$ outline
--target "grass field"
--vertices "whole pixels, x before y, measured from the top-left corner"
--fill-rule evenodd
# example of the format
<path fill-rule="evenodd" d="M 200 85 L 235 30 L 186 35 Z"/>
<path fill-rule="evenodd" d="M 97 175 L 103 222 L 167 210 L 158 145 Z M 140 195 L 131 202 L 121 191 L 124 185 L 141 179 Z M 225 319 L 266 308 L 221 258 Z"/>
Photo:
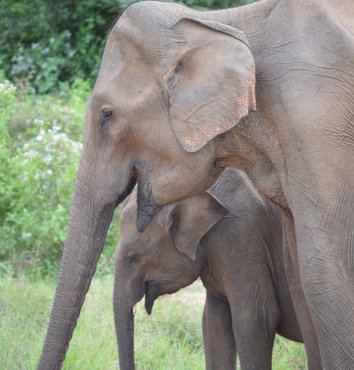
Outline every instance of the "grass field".
<path fill-rule="evenodd" d="M 146 315 L 142 301 L 138 306 L 135 329 L 135 348 L 137 369 L 166 370 L 196 370 L 205 368 L 204 362 L 201 326 L 201 317 L 204 300 L 204 292 L 201 282 L 197 283 L 171 296 L 162 297 L 156 302 L 151 316 Z M 30 282 L 25 279 L 9 279 L 0 280 L 0 370 L 24 370 L 35 369 L 40 353 L 55 285 L 53 281 Z M 94 280 L 82 311 L 64 366 L 65 370 L 95 370 L 118 369 L 118 359 L 115 340 L 112 306 L 112 295 L 113 279 L 111 275 Z M 306 360 L 303 346 L 277 337 L 273 357 L 273 368 L 279 370 L 306 369 Z"/>

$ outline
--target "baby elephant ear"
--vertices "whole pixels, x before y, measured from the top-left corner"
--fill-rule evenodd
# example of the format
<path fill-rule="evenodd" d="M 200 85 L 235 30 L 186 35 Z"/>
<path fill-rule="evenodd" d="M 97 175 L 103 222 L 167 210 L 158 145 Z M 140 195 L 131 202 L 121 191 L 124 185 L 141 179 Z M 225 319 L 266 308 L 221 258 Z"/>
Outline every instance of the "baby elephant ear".
<path fill-rule="evenodd" d="M 187 152 L 195 152 L 199 150 L 215 137 L 237 125 L 240 119 L 256 109 L 255 96 L 255 67 L 254 60 L 245 35 L 240 31 L 232 27 L 217 22 L 184 18 L 175 25 L 176 36 L 183 40 L 181 50 L 174 65 L 164 77 L 165 87 L 169 97 L 171 126 L 179 142 Z"/>
<path fill-rule="evenodd" d="M 207 191 L 212 197 L 230 212 L 236 216 L 243 214 L 252 207 L 252 208 L 265 206 L 265 201 L 259 193 L 252 182 L 246 174 L 246 173 L 241 170 L 232 168 L 226 168 L 211 187 Z"/>
<path fill-rule="evenodd" d="M 197 195 L 179 202 L 170 215 L 171 219 L 170 228 L 174 243 L 176 249 L 194 261 L 196 260 L 196 252 L 198 245 L 205 234 L 224 216 L 226 212 L 225 208 L 220 206 L 217 202 L 208 195 L 204 193 L 204 194 Z"/>

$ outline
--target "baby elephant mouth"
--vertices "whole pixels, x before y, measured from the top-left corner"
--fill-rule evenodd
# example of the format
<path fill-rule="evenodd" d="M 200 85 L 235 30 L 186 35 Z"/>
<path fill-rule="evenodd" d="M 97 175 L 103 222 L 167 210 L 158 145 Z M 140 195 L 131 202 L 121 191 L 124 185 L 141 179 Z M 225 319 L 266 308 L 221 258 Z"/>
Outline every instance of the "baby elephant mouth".
<path fill-rule="evenodd" d="M 156 283 L 150 282 L 146 282 L 145 285 L 145 309 L 148 315 L 151 315 L 154 303 L 154 302 L 158 297 L 158 287 Z"/>

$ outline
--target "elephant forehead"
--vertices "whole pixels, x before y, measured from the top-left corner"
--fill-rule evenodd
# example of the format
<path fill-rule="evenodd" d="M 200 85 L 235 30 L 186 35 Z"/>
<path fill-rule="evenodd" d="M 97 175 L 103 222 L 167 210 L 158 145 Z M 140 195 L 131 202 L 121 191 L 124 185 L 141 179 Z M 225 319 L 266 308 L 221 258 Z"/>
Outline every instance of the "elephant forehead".
<path fill-rule="evenodd" d="M 178 44 L 178 49 L 186 43 L 181 32 L 173 27 L 182 17 L 187 15 L 190 10 L 179 5 L 146 1 L 134 4 L 127 8 L 125 12 L 121 16 L 112 30 L 109 42 L 119 41 L 120 47 L 126 48 L 130 48 L 134 47 L 142 56 L 148 60 L 152 58 L 159 60 L 163 57 L 166 58 L 168 52 L 175 50 Z"/>
<path fill-rule="evenodd" d="M 176 55 L 187 42 L 184 39 L 184 35 L 173 27 L 188 9 L 174 4 L 168 4 L 153 2 L 142 2 L 131 5 L 121 16 L 113 28 L 108 38 L 95 87 L 95 93 L 100 94 L 107 92 L 107 87 L 111 82 L 115 86 L 122 86 L 124 79 L 129 81 L 128 85 L 136 86 L 138 82 L 146 80 L 147 76 L 160 80 L 175 63 Z M 139 78 L 135 72 L 139 70 Z"/>

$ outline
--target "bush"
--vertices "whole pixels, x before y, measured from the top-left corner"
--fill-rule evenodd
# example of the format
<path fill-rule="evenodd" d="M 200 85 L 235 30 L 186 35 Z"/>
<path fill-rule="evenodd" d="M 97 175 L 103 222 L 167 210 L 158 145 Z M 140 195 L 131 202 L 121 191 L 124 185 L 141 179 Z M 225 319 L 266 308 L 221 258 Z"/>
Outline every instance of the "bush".
<path fill-rule="evenodd" d="M 8 0 L 6 6 L 0 7 L 0 26 L 2 30 L 2 41 L 0 45 L 0 62 L 8 78 L 32 76 L 32 83 L 39 92 L 45 93 L 58 87 L 60 81 L 73 81 L 78 78 L 88 79 L 92 83 L 96 75 L 109 28 L 119 13 L 132 1 L 128 0 L 88 0 L 82 1 L 60 0 L 54 2 L 49 0 L 34 1 L 18 0 Z"/>
<path fill-rule="evenodd" d="M 71 202 L 71 197 L 81 149 L 81 136 L 85 104 L 89 89 L 87 84 L 79 81 L 66 98 L 62 95 L 50 96 L 38 96 L 29 90 L 27 85 L 17 86 L 5 80 L 0 85 L 0 201 L 0 266 L 5 267 L 9 265 L 3 261 L 10 261 L 15 271 L 32 268 L 31 274 L 49 273 L 57 263 L 65 240 L 67 220 Z M 117 230 L 116 222 L 108 238 L 109 252 L 114 249 Z"/>
<path fill-rule="evenodd" d="M 256 0 L 184 0 L 180 2 L 190 7 L 200 10 L 216 9 L 229 8 L 236 6 L 243 5 L 251 3 Z"/>

